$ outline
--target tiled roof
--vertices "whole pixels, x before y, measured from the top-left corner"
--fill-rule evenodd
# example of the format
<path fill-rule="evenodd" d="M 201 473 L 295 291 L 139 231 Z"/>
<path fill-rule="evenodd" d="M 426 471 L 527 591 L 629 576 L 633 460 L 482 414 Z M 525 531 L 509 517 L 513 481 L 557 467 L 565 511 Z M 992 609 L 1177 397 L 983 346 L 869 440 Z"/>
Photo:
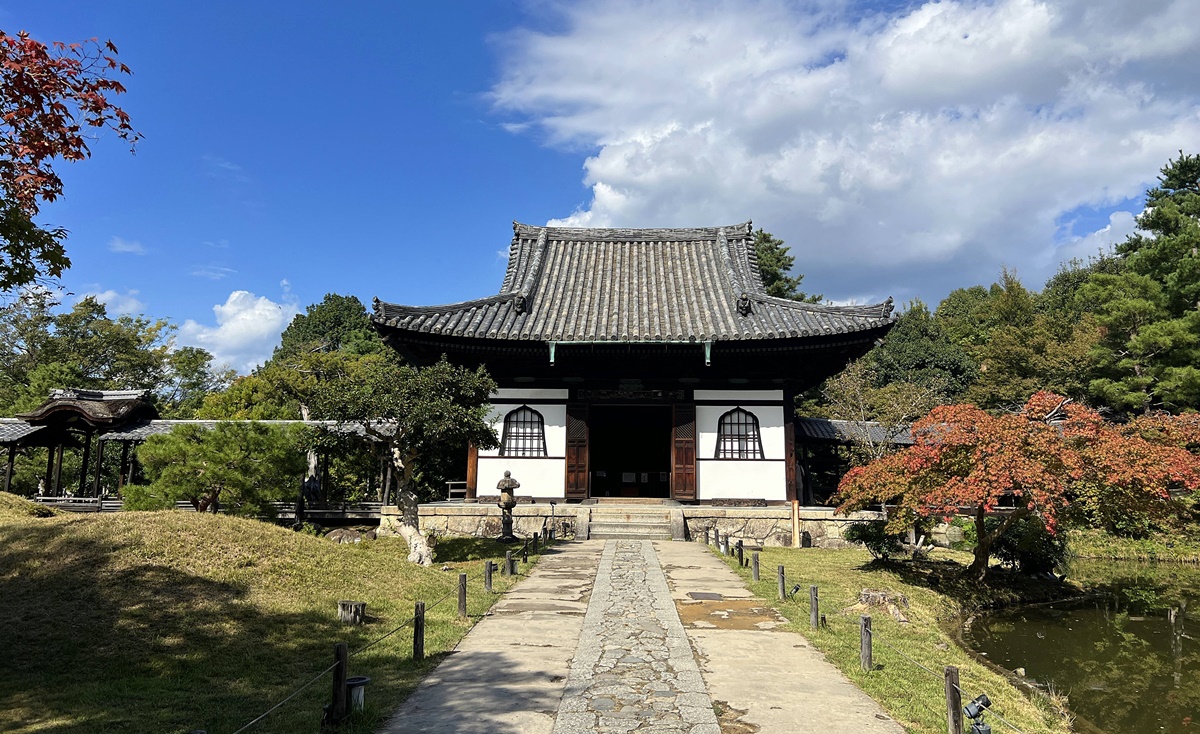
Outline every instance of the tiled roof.
<path fill-rule="evenodd" d="M 9 444 L 20 440 L 43 429 L 43 426 L 33 426 L 21 419 L 9 418 L 0 419 L 0 444 Z"/>
<path fill-rule="evenodd" d="M 179 425 L 199 425 L 211 431 L 218 423 L 226 422 L 247 423 L 261 423 L 269 425 L 280 425 L 303 424 L 325 428 L 331 431 L 365 437 L 366 433 L 361 425 L 354 423 L 339 424 L 335 421 L 270 420 L 256 421 L 176 420 L 163 419 L 138 422 L 103 434 L 98 439 L 102 441 L 127 441 L 144 440 L 150 436 L 168 433 Z M 379 424 L 376 426 L 383 435 L 389 435 L 395 429 L 386 424 Z"/>
<path fill-rule="evenodd" d="M 447 336 L 508 340 L 661 342 L 772 339 L 847 334 L 892 324 L 892 301 L 870 306 L 834 306 L 807 304 L 766 295 L 754 250 L 752 225 L 748 222 L 732 226 L 688 229 L 596 229 L 537 227 L 515 223 L 507 270 L 500 294 L 472 301 L 429 307 L 402 306 L 374 300 L 374 321 L 380 325 L 406 331 Z"/>
<path fill-rule="evenodd" d="M 78 389 L 53 389 L 48 399 L 31 412 L 17 416 L 35 423 L 47 423 L 53 415 L 74 414 L 95 425 L 110 425 L 142 415 L 152 417 L 158 414 L 152 403 L 148 390 L 103 391 Z"/>
<path fill-rule="evenodd" d="M 884 425 L 874 422 L 847 421 L 818 418 L 797 418 L 796 425 L 803 435 L 811 439 L 845 443 L 849 443 L 867 438 L 873 443 L 892 443 L 900 445 L 911 445 L 913 442 L 910 430 L 906 427 L 893 437 Z"/>

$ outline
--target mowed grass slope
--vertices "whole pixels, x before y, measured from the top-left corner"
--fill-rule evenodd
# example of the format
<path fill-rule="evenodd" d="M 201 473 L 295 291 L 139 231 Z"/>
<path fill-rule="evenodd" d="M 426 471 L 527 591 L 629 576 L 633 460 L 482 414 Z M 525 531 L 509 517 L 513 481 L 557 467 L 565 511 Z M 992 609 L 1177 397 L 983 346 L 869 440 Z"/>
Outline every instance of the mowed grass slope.
<path fill-rule="evenodd" d="M 947 629 L 958 621 L 964 598 L 972 596 L 975 585 L 957 578 L 970 556 L 942 549 L 934 553 L 943 559 L 886 566 L 873 562 L 865 550 L 767 548 L 760 552 L 761 582 L 752 583 L 750 567 L 738 569 L 736 559 L 725 559 L 745 578 L 751 590 L 777 608 L 790 621 L 789 628 L 802 634 L 851 680 L 871 696 L 910 733 L 943 734 L 947 731 L 943 668 L 949 664 L 960 667 L 960 687 L 965 690 L 964 703 L 980 693 L 988 693 L 994 710 L 1026 734 L 1065 734 L 1071 730 L 1067 720 L 1045 699 L 1030 700 L 1000 675 L 957 646 Z M 861 589 L 884 589 L 906 596 L 910 607 L 901 609 L 909 621 L 899 622 L 880 606 L 864 611 L 855 608 Z M 859 616 L 870 613 L 876 642 L 873 646 L 874 671 L 861 671 Z M 810 626 L 809 585 L 818 585 L 820 612 L 826 615 L 828 626 L 814 631 Z M 788 601 L 778 602 L 777 566 L 784 565 L 787 590 L 800 583 L 801 589 Z M 979 588 L 978 601 L 1012 601 L 1013 590 L 999 588 Z M 987 716 L 994 732 L 1013 731 L 995 717 Z M 1023 590 L 1028 598 L 1037 590 Z M 786 671 L 781 671 L 781 681 L 786 681 Z"/>
<path fill-rule="evenodd" d="M 411 662 L 411 625 L 350 660 L 350 675 L 370 675 L 367 713 L 348 730 L 369 732 L 494 602 L 482 589 L 482 557 L 502 555 L 502 548 L 488 540 L 442 541 L 438 559 L 457 558 L 450 571 L 409 565 L 404 542 L 396 537 L 347 546 L 252 520 L 203 514 L 172 512 L 35 517 L 28 502 L 0 492 L 0 732 L 185 732 L 201 728 L 211 734 L 230 734 L 330 665 L 334 642 L 347 642 L 352 652 L 410 618 L 417 599 L 431 605 L 449 593 L 450 597 L 427 613 L 426 663 Z M 254 732 L 318 732 L 322 705 L 330 699 L 331 682 L 328 676 L 250 730 Z M 340 598 L 367 601 L 369 624 L 352 628 L 337 621 L 336 603 Z M 460 571 L 469 573 L 469 622 L 458 621 L 455 591 Z M 510 579 L 496 575 L 495 591 L 503 591 Z"/>

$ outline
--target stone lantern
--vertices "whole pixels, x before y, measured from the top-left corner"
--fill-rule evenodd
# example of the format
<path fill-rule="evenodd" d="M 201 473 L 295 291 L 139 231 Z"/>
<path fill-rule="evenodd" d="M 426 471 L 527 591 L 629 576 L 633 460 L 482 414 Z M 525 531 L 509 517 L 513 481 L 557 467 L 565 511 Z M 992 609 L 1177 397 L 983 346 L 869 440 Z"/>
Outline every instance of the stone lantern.
<path fill-rule="evenodd" d="M 520 483 L 511 476 L 511 471 L 505 470 L 503 479 L 497 483 L 497 488 L 500 492 L 500 501 L 498 505 L 502 511 L 502 534 L 496 539 L 502 543 L 512 543 L 518 540 L 513 532 L 513 512 L 516 502 L 513 492 L 520 487 Z"/>

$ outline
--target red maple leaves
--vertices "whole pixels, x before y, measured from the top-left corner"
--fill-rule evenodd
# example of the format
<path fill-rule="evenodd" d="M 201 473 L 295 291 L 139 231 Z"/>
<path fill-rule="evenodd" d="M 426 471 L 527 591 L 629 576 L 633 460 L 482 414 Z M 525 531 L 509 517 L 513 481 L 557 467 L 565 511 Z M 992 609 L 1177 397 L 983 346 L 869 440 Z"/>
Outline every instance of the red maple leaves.
<path fill-rule="evenodd" d="M 4 197 L 13 202 L 30 218 L 37 213 L 41 201 L 52 201 L 62 193 L 62 181 L 52 168 L 52 159 L 81 160 L 90 155 L 85 127 L 109 129 L 133 146 L 142 136 L 131 127 L 128 114 L 110 101 L 110 97 L 126 92 L 124 86 L 108 73 L 131 74 L 129 68 L 116 60 L 117 48 L 110 40 L 102 45 L 95 39 L 80 43 L 54 43 L 50 46 L 32 39 L 23 31 L 13 36 L 0 31 L 0 184 Z"/>
<path fill-rule="evenodd" d="M 1097 412 L 1050 393 L 1038 392 L 1019 413 L 992 415 L 972 405 L 939 406 L 913 426 L 914 446 L 850 471 L 841 481 L 836 499 L 842 513 L 885 502 L 898 504 L 899 510 L 889 514 L 889 530 L 904 530 L 917 516 L 950 516 L 965 510 L 990 512 L 1001 506 L 1039 515 L 1052 532 L 1059 515 L 1079 492 L 1099 492 L 1099 501 L 1139 505 L 1167 500 L 1172 490 L 1193 491 L 1200 489 L 1200 460 L 1192 451 L 1200 446 L 1200 415 L 1149 415 L 1120 426 L 1106 421 Z"/>

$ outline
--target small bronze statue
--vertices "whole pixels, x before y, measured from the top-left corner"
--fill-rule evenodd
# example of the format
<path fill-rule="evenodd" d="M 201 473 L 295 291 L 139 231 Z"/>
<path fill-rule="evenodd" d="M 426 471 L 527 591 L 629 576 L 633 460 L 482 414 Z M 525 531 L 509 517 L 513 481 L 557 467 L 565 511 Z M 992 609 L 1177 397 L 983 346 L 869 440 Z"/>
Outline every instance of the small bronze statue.
<path fill-rule="evenodd" d="M 502 543 L 513 543 L 519 541 L 513 533 L 513 512 L 516 502 L 513 492 L 520 487 L 520 483 L 511 476 L 511 471 L 505 470 L 503 479 L 498 482 L 497 487 L 501 494 L 498 505 L 502 511 L 502 534 L 496 539 Z"/>

